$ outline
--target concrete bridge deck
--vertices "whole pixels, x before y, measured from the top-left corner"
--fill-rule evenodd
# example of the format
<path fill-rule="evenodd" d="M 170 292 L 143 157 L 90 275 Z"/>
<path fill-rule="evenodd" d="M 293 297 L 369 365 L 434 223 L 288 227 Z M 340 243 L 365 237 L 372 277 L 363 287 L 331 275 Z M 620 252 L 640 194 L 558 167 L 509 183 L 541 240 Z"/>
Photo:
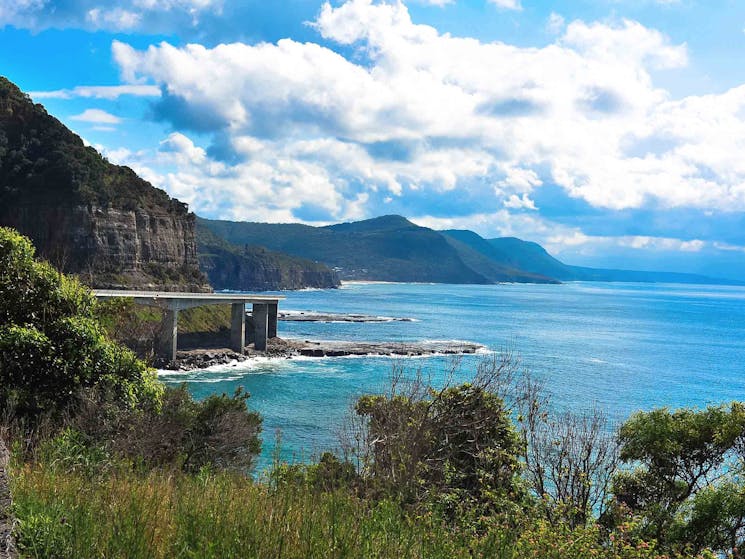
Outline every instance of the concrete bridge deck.
<path fill-rule="evenodd" d="M 277 321 L 279 301 L 284 300 L 283 296 L 270 296 L 234 293 L 199 293 L 111 290 L 93 290 L 94 295 L 99 299 L 128 298 L 138 304 L 161 307 L 166 311 L 161 328 L 159 350 L 160 356 L 176 361 L 178 333 L 178 312 L 182 310 L 207 305 L 221 305 L 230 304 L 232 308 L 231 317 L 231 349 L 240 353 L 245 350 L 245 334 L 246 304 L 252 304 L 252 310 L 256 350 L 266 351 L 268 337 L 277 337 Z"/>

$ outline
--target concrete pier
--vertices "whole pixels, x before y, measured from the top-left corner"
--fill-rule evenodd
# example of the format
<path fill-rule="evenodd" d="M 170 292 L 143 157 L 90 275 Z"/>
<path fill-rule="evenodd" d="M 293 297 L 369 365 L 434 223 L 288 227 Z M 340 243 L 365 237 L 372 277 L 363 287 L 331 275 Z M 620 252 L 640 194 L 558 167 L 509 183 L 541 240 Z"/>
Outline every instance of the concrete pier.
<path fill-rule="evenodd" d="M 100 299 L 105 299 L 122 297 L 131 299 L 138 304 L 161 307 L 166 311 L 161 327 L 158 347 L 160 356 L 175 362 L 177 353 L 178 337 L 178 316 L 180 310 L 207 305 L 231 304 L 231 349 L 242 354 L 245 348 L 246 304 L 252 304 L 254 328 L 255 350 L 265 351 L 267 346 L 267 338 L 277 336 L 277 321 L 279 301 L 285 297 L 237 294 L 160 292 L 109 290 L 93 290 L 94 295 Z"/>
<path fill-rule="evenodd" d="M 243 353 L 245 342 L 245 326 L 246 320 L 245 303 L 233 303 L 231 306 L 231 349 L 239 353 Z"/>
<path fill-rule="evenodd" d="M 172 361 L 176 360 L 178 332 L 178 320 L 179 308 L 174 309 L 167 309 L 162 320 L 158 341 L 158 352 L 159 356 L 168 358 Z"/>
<path fill-rule="evenodd" d="M 252 310 L 252 314 L 254 326 L 255 338 L 255 349 L 259 351 L 265 351 L 266 349 L 268 337 L 268 323 L 269 313 L 267 304 L 261 304 L 253 303 Z"/>
<path fill-rule="evenodd" d="M 278 305 L 272 304 L 268 304 L 268 338 L 276 338 L 278 329 Z"/>

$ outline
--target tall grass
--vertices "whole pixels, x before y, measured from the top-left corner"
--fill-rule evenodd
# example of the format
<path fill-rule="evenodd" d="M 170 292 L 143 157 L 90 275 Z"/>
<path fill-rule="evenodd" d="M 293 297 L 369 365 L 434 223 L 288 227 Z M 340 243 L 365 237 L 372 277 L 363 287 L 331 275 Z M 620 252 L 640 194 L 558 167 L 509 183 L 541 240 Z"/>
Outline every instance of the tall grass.
<path fill-rule="evenodd" d="M 434 515 L 407 513 L 392 501 L 361 501 L 346 489 L 322 493 L 304 485 L 276 486 L 229 474 L 188 475 L 156 471 L 145 474 L 124 470 L 97 477 L 62 472 L 42 465 L 23 465 L 13 472 L 14 509 L 19 521 L 19 545 L 28 558 L 120 558 L 125 559 L 191 558 L 198 559 L 257 558 L 415 558 L 450 559 L 479 557 L 499 559 L 538 558 L 544 559 L 635 558 L 656 557 L 653 547 L 620 542 L 613 547 L 600 546 L 597 527 L 571 529 L 536 520 L 525 527 L 508 529 L 495 521 L 478 533 L 444 524 Z"/>

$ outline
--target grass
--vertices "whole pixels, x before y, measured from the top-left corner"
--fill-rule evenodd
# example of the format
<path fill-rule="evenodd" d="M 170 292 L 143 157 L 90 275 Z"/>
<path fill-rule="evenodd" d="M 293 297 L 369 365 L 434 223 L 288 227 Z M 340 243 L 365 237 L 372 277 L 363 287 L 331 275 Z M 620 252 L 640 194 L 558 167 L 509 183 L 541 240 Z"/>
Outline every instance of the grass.
<path fill-rule="evenodd" d="M 601 547 L 596 526 L 574 530 L 539 520 L 517 529 L 509 529 L 495 520 L 480 532 L 444 524 L 432 513 L 408 513 L 390 500 L 372 501 L 360 499 L 346 489 L 322 493 L 303 484 L 278 487 L 236 475 L 203 473 L 196 475 L 155 471 L 145 474 L 117 468 L 95 477 L 60 471 L 53 466 L 23 465 L 13 471 L 14 510 L 19 521 L 18 542 L 26 557 L 44 559 L 80 558 L 135 559 L 183 558 L 218 559 L 239 558 L 342 558 L 451 559 L 476 557 L 502 559 L 533 559 L 646 558 L 657 557 L 652 547 L 621 542 L 613 548 Z"/>

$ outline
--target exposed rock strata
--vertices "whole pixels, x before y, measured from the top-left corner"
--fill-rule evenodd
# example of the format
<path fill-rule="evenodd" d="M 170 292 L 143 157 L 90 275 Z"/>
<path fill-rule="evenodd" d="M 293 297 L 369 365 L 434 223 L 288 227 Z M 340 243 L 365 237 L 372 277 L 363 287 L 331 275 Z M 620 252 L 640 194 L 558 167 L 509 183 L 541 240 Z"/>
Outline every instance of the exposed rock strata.
<path fill-rule="evenodd" d="M 177 208 L 178 201 L 173 201 L 171 206 L 160 210 L 130 209 L 89 205 L 49 206 L 42 204 L 8 208 L 0 213 L 0 224 L 12 227 L 31 238 L 41 256 L 63 271 L 80 275 L 82 279 L 91 285 L 102 288 L 126 288 L 137 287 L 143 289 L 198 291 L 206 291 L 205 278 L 198 270 L 194 229 L 194 217 L 183 208 Z"/>

